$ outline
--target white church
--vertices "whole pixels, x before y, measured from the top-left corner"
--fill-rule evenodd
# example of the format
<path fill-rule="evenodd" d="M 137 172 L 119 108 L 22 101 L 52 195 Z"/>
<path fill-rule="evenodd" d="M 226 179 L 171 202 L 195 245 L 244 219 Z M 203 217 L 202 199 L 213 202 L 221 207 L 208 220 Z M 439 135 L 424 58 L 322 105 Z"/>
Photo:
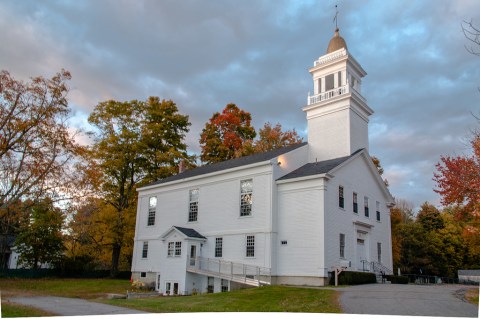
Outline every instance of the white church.
<path fill-rule="evenodd" d="M 228 291 L 247 286 L 274 285 L 293 285 L 322 286 L 327 285 L 333 269 L 340 266 L 347 271 L 392 272 L 391 232 L 389 208 L 393 206 L 394 200 L 369 156 L 368 125 L 369 117 L 373 112 L 362 95 L 362 79 L 367 73 L 348 51 L 346 43 L 337 29 L 328 46 L 327 52 L 315 61 L 309 71 L 313 77 L 314 94 L 308 96 L 307 105 L 303 107 L 308 125 L 308 142 L 266 152 L 188 170 L 138 189 L 138 203 L 132 266 L 132 278 L 153 285 L 160 294 L 170 295 Z"/>

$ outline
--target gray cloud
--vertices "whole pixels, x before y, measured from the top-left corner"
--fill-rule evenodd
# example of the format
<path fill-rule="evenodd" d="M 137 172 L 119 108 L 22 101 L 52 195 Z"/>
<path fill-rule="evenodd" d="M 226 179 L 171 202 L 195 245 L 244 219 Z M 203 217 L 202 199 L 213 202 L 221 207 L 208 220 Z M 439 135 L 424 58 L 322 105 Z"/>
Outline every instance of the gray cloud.
<path fill-rule="evenodd" d="M 87 117 L 97 103 L 110 98 L 119 100 L 142 99 L 152 95 L 174 100 L 182 112 L 189 115 L 192 126 L 187 138 L 190 151 L 197 152 L 200 131 L 210 116 L 232 101 L 252 114 L 254 126 L 258 128 L 268 121 L 305 134 L 306 122 L 301 109 L 312 86 L 308 69 L 316 59 L 324 53 L 335 28 L 332 23 L 335 1 L 322 2 L 312 1 L 193 1 L 21 1 L 7 0 L 0 3 L 0 50 L 0 68 L 9 70 L 15 77 L 24 79 L 38 75 L 51 76 L 62 68 L 72 71 L 70 99 L 74 112 L 71 122 L 73 126 L 85 127 Z M 375 111 L 370 123 L 370 152 L 381 159 L 394 196 L 408 199 L 419 205 L 425 200 L 438 203 L 432 179 L 435 164 L 443 154 L 460 154 L 467 151 L 463 142 L 470 129 L 479 127 L 471 113 L 479 114 L 480 59 L 467 53 L 464 48 L 466 41 L 461 31 L 460 21 L 473 19 L 480 26 L 480 4 L 477 0 L 404 2 L 372 0 L 366 2 L 350 1 L 340 4 L 339 26 L 351 52 L 369 74 L 363 81 L 363 93 Z"/>

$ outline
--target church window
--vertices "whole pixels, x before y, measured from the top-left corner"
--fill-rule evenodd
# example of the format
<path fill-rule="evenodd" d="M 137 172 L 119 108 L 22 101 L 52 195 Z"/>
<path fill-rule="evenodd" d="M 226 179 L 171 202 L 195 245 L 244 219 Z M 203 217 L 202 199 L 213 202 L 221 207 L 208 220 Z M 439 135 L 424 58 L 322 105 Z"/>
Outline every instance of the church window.
<path fill-rule="evenodd" d="M 174 256 L 176 257 L 181 256 L 181 249 L 182 243 L 180 242 L 168 242 L 168 250 L 167 255 L 168 257 L 172 257 Z"/>
<path fill-rule="evenodd" d="M 365 196 L 364 199 L 364 209 L 365 217 L 369 217 L 369 201 L 368 197 Z"/>
<path fill-rule="evenodd" d="M 344 208 L 344 190 L 343 186 L 339 186 L 339 206 L 340 208 Z"/>
<path fill-rule="evenodd" d="M 340 70 L 338 73 L 338 79 L 337 77 L 338 81 L 338 87 L 341 87 L 342 85 L 342 73 Z"/>
<path fill-rule="evenodd" d="M 339 239 L 339 243 L 340 251 L 339 249 L 340 258 L 345 258 L 345 234 L 340 234 Z"/>
<path fill-rule="evenodd" d="M 199 193 L 199 189 L 193 189 L 189 191 L 189 210 L 188 221 L 191 222 L 197 221 L 198 217 L 198 203 Z"/>
<path fill-rule="evenodd" d="M 214 291 L 214 277 L 206 277 L 208 278 L 207 281 L 207 293 L 213 293 Z"/>
<path fill-rule="evenodd" d="M 330 74 L 325 77 L 325 91 L 328 91 L 334 89 L 334 74 Z"/>
<path fill-rule="evenodd" d="M 228 292 L 228 280 L 222 279 L 221 280 L 221 292 Z"/>
<path fill-rule="evenodd" d="M 215 257 L 222 257 L 223 253 L 223 238 L 220 237 L 215 239 Z"/>
<path fill-rule="evenodd" d="M 252 206 L 253 201 L 252 197 L 253 189 L 253 181 L 254 180 L 250 179 L 249 180 L 245 180 L 241 181 L 241 194 L 240 199 L 241 197 L 240 212 L 240 216 L 251 216 Z"/>
<path fill-rule="evenodd" d="M 353 195 L 353 212 L 357 214 L 358 214 L 358 204 L 357 193 L 354 192 Z"/>
<path fill-rule="evenodd" d="M 147 226 L 151 226 L 155 225 L 155 220 L 157 201 L 157 197 L 155 196 L 149 198 L 149 208 L 148 213 Z"/>
<path fill-rule="evenodd" d="M 172 257 L 174 252 L 174 242 L 168 242 L 168 254 L 166 254 L 170 257 Z"/>
<path fill-rule="evenodd" d="M 376 204 L 376 220 L 379 221 L 380 221 L 380 202 L 377 201 Z"/>
<path fill-rule="evenodd" d="M 146 242 L 143 242 L 142 254 L 142 258 L 147 258 L 148 256 L 148 241 L 144 241 Z"/>
<path fill-rule="evenodd" d="M 254 257 L 255 255 L 255 236 L 253 235 L 249 235 L 247 236 L 246 237 L 246 257 Z"/>
<path fill-rule="evenodd" d="M 381 244 L 379 241 L 377 244 L 377 249 L 378 263 L 381 263 L 382 261 L 382 251 Z"/>
<path fill-rule="evenodd" d="M 322 91 L 322 78 L 319 78 L 318 81 L 318 93 L 321 93 Z"/>
<path fill-rule="evenodd" d="M 181 244 L 183 243 L 179 242 L 175 242 L 175 256 L 181 256 Z"/>

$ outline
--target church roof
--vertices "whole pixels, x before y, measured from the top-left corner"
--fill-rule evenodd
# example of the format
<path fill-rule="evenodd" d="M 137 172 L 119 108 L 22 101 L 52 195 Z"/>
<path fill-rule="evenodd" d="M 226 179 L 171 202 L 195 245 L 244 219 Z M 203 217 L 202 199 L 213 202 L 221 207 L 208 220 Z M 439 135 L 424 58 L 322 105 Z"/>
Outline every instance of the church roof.
<path fill-rule="evenodd" d="M 301 143 L 285 147 L 266 152 L 260 153 L 255 154 L 221 162 L 202 166 L 193 169 L 187 170 L 182 173 L 168 177 L 152 183 L 145 186 L 144 187 L 162 184 L 165 183 L 207 174 L 238 167 L 252 164 L 273 159 L 281 155 L 301 147 L 307 144 L 306 142 Z"/>
<path fill-rule="evenodd" d="M 206 238 L 195 230 L 190 228 L 186 228 L 177 226 L 172 226 L 176 229 L 182 233 L 187 237 L 192 238 L 197 238 L 206 239 Z"/>
<path fill-rule="evenodd" d="M 339 35 L 339 30 L 338 27 L 335 31 L 334 35 L 330 41 L 328 47 L 327 46 L 327 51 L 326 53 L 328 54 L 343 48 L 346 49 L 347 49 L 346 41 Z"/>
<path fill-rule="evenodd" d="M 329 172 L 349 159 L 357 154 L 364 149 L 360 149 L 348 156 L 317 162 L 312 163 L 308 163 L 295 170 L 284 176 L 276 180 L 284 180 L 309 176 L 314 175 L 324 174 Z"/>

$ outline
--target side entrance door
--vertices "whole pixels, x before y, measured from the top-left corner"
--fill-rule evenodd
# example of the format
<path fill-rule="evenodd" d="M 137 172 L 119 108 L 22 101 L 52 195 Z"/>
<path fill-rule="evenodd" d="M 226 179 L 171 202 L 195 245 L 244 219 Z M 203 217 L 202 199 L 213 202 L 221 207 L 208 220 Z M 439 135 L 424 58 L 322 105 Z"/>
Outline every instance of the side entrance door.
<path fill-rule="evenodd" d="M 192 245 L 190 248 L 190 261 L 189 265 L 191 266 L 195 266 L 196 252 L 196 247 L 197 249 L 196 245 Z"/>

